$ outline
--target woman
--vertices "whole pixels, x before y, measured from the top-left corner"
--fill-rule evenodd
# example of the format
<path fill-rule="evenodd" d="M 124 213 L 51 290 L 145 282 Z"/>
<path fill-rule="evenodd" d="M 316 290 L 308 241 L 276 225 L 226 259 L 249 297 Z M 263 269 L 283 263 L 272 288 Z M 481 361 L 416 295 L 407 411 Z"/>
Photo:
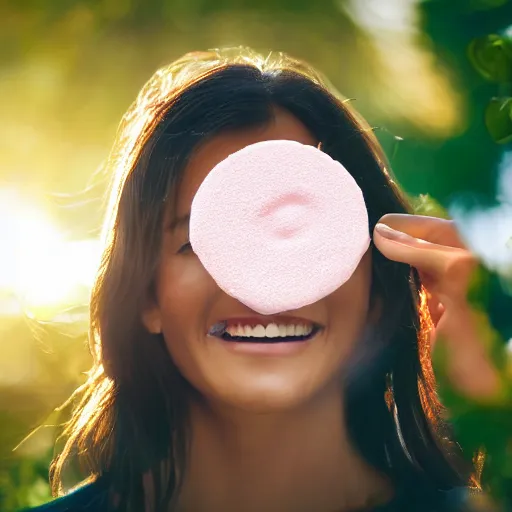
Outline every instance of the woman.
<path fill-rule="evenodd" d="M 484 397 L 497 391 L 497 378 L 478 341 L 464 296 L 473 262 L 449 221 L 414 216 L 389 175 L 385 158 L 371 130 L 346 103 L 333 94 L 316 72 L 304 64 L 280 54 L 266 59 L 248 51 L 191 53 L 153 75 L 124 119 L 110 161 L 115 174 L 104 256 L 92 296 L 90 340 L 94 361 L 81 401 L 64 433 L 69 437 L 63 452 L 51 464 L 53 494 L 61 496 L 63 467 L 77 449 L 83 471 L 95 480 L 39 510 L 253 511 L 466 510 L 465 489 L 478 486 L 473 469 L 466 464 L 441 417 L 430 360 L 431 314 L 450 351 L 449 374 L 463 391 Z M 318 340 L 312 339 L 307 358 L 299 355 L 270 362 L 255 355 L 243 357 L 208 344 L 199 330 L 214 318 L 260 318 L 256 313 L 220 290 L 191 249 L 186 222 L 177 229 L 169 229 L 176 219 L 189 214 L 192 200 L 209 171 L 228 156 L 254 143 L 282 139 L 320 148 L 349 171 L 364 194 L 373 242 L 350 279 L 327 297 L 287 315 L 317 321 L 329 326 Z M 428 286 L 430 303 L 421 280 Z"/>

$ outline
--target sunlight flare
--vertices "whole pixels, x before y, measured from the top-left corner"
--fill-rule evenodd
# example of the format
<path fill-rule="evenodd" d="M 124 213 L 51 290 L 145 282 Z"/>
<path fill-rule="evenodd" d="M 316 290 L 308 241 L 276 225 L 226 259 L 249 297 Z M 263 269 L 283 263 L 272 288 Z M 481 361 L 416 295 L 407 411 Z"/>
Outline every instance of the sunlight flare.
<path fill-rule="evenodd" d="M 28 308 L 33 308 L 62 305 L 72 302 L 92 285 L 97 266 L 99 254 L 99 242 L 93 239 L 74 241 L 66 240 L 43 211 L 35 207 L 15 191 L 7 190 L 0 190 L 0 238 L 3 249 L 0 253 L 0 290 L 13 292 Z"/>

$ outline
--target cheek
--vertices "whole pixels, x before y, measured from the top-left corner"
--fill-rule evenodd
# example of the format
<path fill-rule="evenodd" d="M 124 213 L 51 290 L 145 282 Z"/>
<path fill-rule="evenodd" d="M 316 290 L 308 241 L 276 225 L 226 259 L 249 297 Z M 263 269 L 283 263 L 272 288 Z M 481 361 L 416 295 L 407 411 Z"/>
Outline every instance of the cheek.
<path fill-rule="evenodd" d="M 330 320 L 330 327 L 335 335 L 333 338 L 343 340 L 346 348 L 352 347 L 359 338 L 369 319 L 369 314 L 371 290 L 371 259 L 368 254 L 363 259 L 351 278 L 341 287 L 325 299 L 328 310 Z"/>
<path fill-rule="evenodd" d="M 171 256 L 161 263 L 158 275 L 157 297 L 162 321 L 162 326 L 168 345 L 176 338 L 181 339 L 205 327 L 206 313 L 218 290 L 216 285 L 197 258 L 192 254 Z"/>

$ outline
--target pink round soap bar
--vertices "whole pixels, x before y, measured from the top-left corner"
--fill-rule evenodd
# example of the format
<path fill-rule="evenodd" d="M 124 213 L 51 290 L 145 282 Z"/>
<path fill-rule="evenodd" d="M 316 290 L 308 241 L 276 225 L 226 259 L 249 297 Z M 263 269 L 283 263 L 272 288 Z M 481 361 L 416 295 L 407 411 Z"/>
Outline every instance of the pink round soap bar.
<path fill-rule="evenodd" d="M 192 203 L 190 223 L 190 242 L 195 253 L 221 289 L 260 314 L 274 314 L 297 309 L 320 300 L 334 291 L 350 278 L 369 246 L 370 241 L 367 210 L 361 190 L 349 172 L 338 162 L 318 149 L 295 141 L 271 140 L 250 145 L 231 155 L 212 169 L 199 188 Z"/>

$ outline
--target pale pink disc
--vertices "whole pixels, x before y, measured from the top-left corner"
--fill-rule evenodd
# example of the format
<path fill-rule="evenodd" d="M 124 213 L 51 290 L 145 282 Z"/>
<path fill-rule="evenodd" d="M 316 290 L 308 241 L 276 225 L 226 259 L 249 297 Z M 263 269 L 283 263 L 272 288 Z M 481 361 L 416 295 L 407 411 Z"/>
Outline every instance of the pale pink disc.
<path fill-rule="evenodd" d="M 292 310 L 314 303 L 332 293 L 350 278 L 369 246 L 370 241 L 367 210 L 361 190 L 349 172 L 339 163 L 317 148 L 293 141 L 271 140 L 250 145 L 231 155 L 212 169 L 199 188 L 192 203 L 190 226 L 190 241 L 193 249 L 205 268 L 222 290 L 260 314 L 274 314 Z"/>

